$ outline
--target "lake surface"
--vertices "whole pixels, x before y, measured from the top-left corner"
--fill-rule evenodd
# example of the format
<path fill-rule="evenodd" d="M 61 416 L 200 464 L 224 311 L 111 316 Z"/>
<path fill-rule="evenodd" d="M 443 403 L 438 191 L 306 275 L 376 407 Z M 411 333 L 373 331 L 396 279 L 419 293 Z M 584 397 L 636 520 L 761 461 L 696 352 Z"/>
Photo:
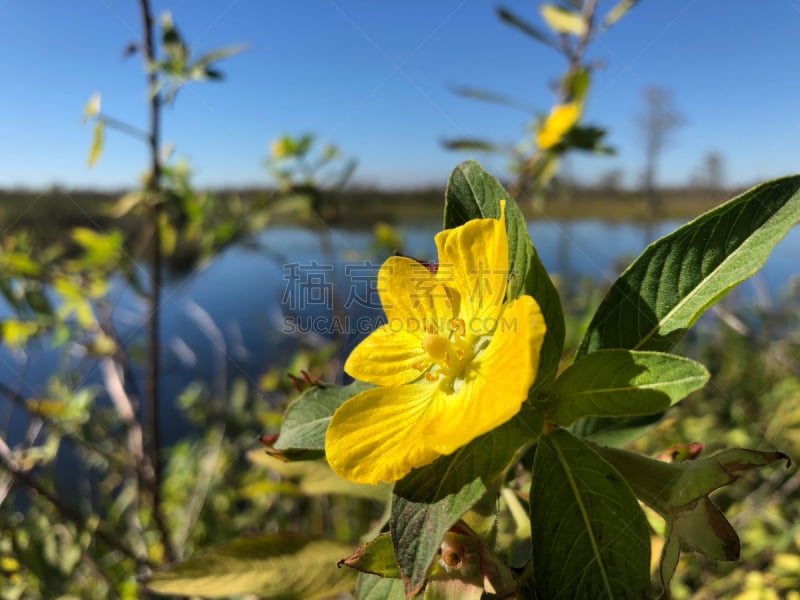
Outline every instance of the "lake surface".
<path fill-rule="evenodd" d="M 297 334 L 312 345 L 341 334 L 354 343 L 380 321 L 374 277 L 385 255 L 375 250 L 373 232 L 332 228 L 322 232 L 300 227 L 275 227 L 262 232 L 253 243 L 230 247 L 202 270 L 168 276 L 164 289 L 162 327 L 163 369 L 162 396 L 167 403 L 164 413 L 167 437 L 174 440 L 184 429 L 173 401 L 190 381 L 199 379 L 212 383 L 242 378 L 253 384 L 268 367 L 286 365 L 297 345 Z M 538 221 L 528 226 L 544 266 L 567 286 L 587 277 L 605 289 L 615 280 L 622 268 L 650 242 L 676 229 L 683 223 L 667 222 L 650 227 L 590 221 Z M 778 246 L 763 271 L 735 291 L 737 302 L 763 302 L 776 295 L 800 274 L 800 229 L 795 228 Z M 0 348 L 0 378 L 28 396 L 44 393 L 47 375 L 59 367 L 59 355 L 42 344 L 30 348 L 27 358 Z M 114 293 L 120 297 L 114 318 L 123 338 L 132 343 L 146 339 L 143 321 L 146 305 L 117 281 Z M 433 237 L 440 227 L 438 221 L 401 227 L 405 238 L 404 253 L 415 258 L 436 260 Z M 100 383 L 93 360 L 77 355 L 73 357 L 86 383 Z M 24 427 L 24 416 L 17 410 L 9 423 L 10 442 Z M 0 416 L 8 412 L 0 397 Z M 0 307 L 0 316 L 8 313 L 8 307 Z"/>

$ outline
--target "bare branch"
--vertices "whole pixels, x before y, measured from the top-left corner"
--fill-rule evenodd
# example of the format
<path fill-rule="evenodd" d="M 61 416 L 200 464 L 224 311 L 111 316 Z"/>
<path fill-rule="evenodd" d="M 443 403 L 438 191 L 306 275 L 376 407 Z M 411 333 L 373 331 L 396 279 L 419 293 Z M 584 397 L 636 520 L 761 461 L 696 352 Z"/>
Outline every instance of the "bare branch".
<path fill-rule="evenodd" d="M 148 89 L 152 91 L 149 104 L 150 120 L 149 132 L 150 174 L 146 191 L 152 195 L 151 226 L 155 232 L 152 239 L 152 254 L 150 263 L 151 279 L 149 315 L 149 352 L 147 394 L 148 422 L 146 429 L 149 440 L 149 460 L 152 471 L 152 478 L 150 482 L 154 520 L 159 530 L 168 560 L 173 561 L 177 558 L 177 552 L 171 540 L 161 509 L 161 492 L 162 472 L 160 455 L 162 446 L 159 385 L 160 381 L 160 343 L 159 339 L 163 256 L 159 226 L 163 209 L 161 201 L 161 180 L 162 168 L 159 149 L 160 143 L 160 113 L 162 102 L 161 96 L 158 92 L 158 73 L 151 67 L 155 62 L 155 46 L 153 36 L 154 22 L 149 0 L 140 0 L 144 37 L 142 50 L 147 74 Z"/>

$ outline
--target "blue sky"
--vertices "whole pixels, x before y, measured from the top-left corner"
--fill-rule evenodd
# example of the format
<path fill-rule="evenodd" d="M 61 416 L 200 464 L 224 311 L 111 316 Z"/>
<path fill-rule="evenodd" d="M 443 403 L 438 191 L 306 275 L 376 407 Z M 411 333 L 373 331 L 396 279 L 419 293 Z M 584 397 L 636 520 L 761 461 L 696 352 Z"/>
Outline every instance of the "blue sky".
<path fill-rule="evenodd" d="M 225 82 L 193 85 L 183 90 L 165 116 L 165 140 L 192 163 L 198 185 L 249 185 L 269 182 L 262 164 L 270 141 L 282 134 L 314 133 L 360 160 L 355 181 L 385 187 L 443 185 L 453 166 L 472 155 L 442 149 L 442 138 L 481 136 L 514 143 L 523 139 L 528 118 L 524 112 L 457 97 L 449 89 L 454 85 L 468 85 L 504 92 L 546 113 L 554 100 L 548 83 L 565 70 L 562 57 L 498 22 L 494 13 L 495 3 L 482 0 L 378 0 L 224 0 L 203 2 L 174 0 L 154 3 L 156 13 L 169 8 L 186 39 L 199 52 L 242 42 L 249 50 L 222 63 Z M 643 0 L 615 28 L 594 42 L 590 55 L 606 65 L 596 73 L 586 120 L 608 127 L 617 156 L 575 158 L 569 165 L 572 174 L 588 182 L 617 167 L 634 181 L 642 167 L 641 141 L 633 116 L 643 108 L 642 89 L 654 84 L 670 89 L 686 123 L 662 157 L 662 182 L 685 183 L 710 150 L 723 153 L 728 183 L 746 184 L 798 171 L 799 107 L 800 0 L 740 0 Z M 84 105 L 93 93 L 102 92 L 105 113 L 144 127 L 146 116 L 143 70 L 138 57 L 122 59 L 122 49 L 140 35 L 138 4 L 135 0 L 48 2 L 41 0 L 0 0 L 0 53 L 3 70 L 0 103 L 0 185 L 134 187 L 147 161 L 142 143 L 111 132 L 101 162 L 91 170 L 85 164 L 92 131 L 80 121 Z M 506 0 L 504 5 L 540 24 L 537 1 Z M 477 156 L 495 175 L 504 175 L 504 159 Z M 601 2 L 601 13 L 615 2 Z"/>

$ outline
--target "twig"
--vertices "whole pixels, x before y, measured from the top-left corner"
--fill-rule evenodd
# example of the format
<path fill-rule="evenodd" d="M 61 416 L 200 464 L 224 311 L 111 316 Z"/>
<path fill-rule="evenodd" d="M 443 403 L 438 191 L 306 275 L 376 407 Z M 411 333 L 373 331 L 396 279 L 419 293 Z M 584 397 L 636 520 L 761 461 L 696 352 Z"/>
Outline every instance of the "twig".
<path fill-rule="evenodd" d="M 562 41 L 563 51 L 569 62 L 567 73 L 561 80 L 558 91 L 557 103 L 564 103 L 568 95 L 567 82 L 571 81 L 581 68 L 583 58 L 592 39 L 596 33 L 594 24 L 597 5 L 597 0 L 584 0 L 581 16 L 585 25 L 585 29 L 574 45 L 569 45 L 569 38 L 564 36 Z M 519 201 L 523 194 L 527 193 L 532 179 L 538 176 L 536 170 L 538 161 L 541 151 L 537 151 L 534 155 L 527 160 L 513 184 L 509 189 L 510 195 Z"/>
<path fill-rule="evenodd" d="M 149 455 L 152 471 L 150 482 L 153 508 L 153 517 L 161 536 L 167 558 L 173 562 L 177 557 L 177 553 L 172 543 L 167 526 L 161 511 L 161 489 L 162 474 L 160 453 L 162 445 L 162 439 L 160 425 L 160 400 L 159 393 L 160 371 L 160 346 L 159 342 L 161 281 L 163 256 L 159 228 L 162 211 L 160 179 L 162 171 L 159 152 L 160 138 L 160 117 L 161 97 L 157 90 L 157 72 L 150 67 L 155 63 L 155 54 L 153 36 L 153 19 L 149 0 L 139 0 L 143 24 L 144 40 L 143 54 L 146 62 L 148 87 L 151 93 L 149 106 L 150 110 L 149 143 L 151 171 L 146 190 L 152 195 L 151 220 L 155 234 L 152 241 L 150 304 L 149 309 L 149 353 L 147 395 L 148 413 Z"/>

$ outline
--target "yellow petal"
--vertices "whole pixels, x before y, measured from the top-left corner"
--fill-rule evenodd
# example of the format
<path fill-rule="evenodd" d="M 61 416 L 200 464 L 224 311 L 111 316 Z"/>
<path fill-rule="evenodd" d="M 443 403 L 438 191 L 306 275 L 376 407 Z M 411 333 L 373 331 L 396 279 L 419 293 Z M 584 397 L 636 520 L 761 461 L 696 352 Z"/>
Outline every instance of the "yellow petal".
<path fill-rule="evenodd" d="M 354 378 L 379 385 L 398 385 L 411 382 L 421 376 L 423 371 L 431 365 L 423 345 L 423 338 L 432 326 L 437 331 L 448 331 L 449 323 L 457 314 L 458 295 L 442 286 L 425 266 L 414 260 L 403 257 L 391 257 L 382 266 L 378 275 L 378 288 L 387 323 L 371 334 L 356 347 L 346 361 L 345 371 Z"/>
<path fill-rule="evenodd" d="M 431 323 L 439 329 L 446 326 L 457 314 L 458 298 L 438 281 L 426 266 L 410 258 L 395 256 L 385 261 L 378 274 L 378 289 L 382 305 L 387 318 L 387 324 L 393 331 L 404 331 L 422 337 Z"/>
<path fill-rule="evenodd" d="M 581 111 L 581 107 L 579 103 L 570 103 L 554 107 L 547 119 L 538 133 L 536 138 L 537 144 L 541 149 L 547 149 L 552 147 L 559 143 L 567 132 L 572 129 L 580 117 Z"/>
<path fill-rule="evenodd" d="M 395 330 L 391 322 L 375 330 L 352 351 L 344 365 L 344 369 L 348 374 L 356 379 L 378 385 L 399 385 L 413 381 L 422 375 L 422 371 L 430 366 L 429 360 L 420 336 L 403 330 Z"/>
<path fill-rule="evenodd" d="M 438 233 L 435 238 L 439 256 L 439 267 L 437 278 L 442 284 L 455 288 L 460 297 L 460 316 L 469 325 L 469 333 L 480 335 L 489 331 L 474 329 L 485 323 L 487 319 L 496 317 L 504 300 L 509 272 L 508 243 L 504 215 L 505 203 L 501 202 L 501 219 L 474 219 L 461 226 Z"/>
<path fill-rule="evenodd" d="M 424 437 L 425 445 L 443 454 L 449 454 L 514 417 L 519 411 L 537 374 L 540 351 L 546 328 L 540 308 L 531 296 L 521 296 L 508 305 L 498 320 L 497 328 L 487 348 L 474 359 L 459 390 L 453 394 L 439 393 L 435 396 Z"/>
<path fill-rule="evenodd" d="M 437 386 L 426 383 L 401 386 L 374 388 L 361 393 L 348 400 L 335 412 L 327 431 L 325 447 L 327 460 L 337 474 L 354 482 L 376 484 L 381 481 L 393 482 L 401 479 L 414 468 L 429 464 L 440 454 L 424 445 L 422 432 L 425 428 L 426 414 L 431 401 L 431 396 Z"/>

